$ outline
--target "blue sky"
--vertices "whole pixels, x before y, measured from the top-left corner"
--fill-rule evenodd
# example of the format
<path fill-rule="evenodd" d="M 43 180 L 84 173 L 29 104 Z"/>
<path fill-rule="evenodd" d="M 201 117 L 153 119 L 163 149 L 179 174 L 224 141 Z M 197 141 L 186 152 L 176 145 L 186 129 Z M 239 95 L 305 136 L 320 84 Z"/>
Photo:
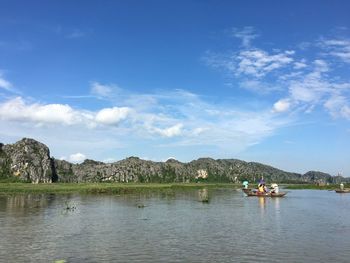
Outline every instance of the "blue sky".
<path fill-rule="evenodd" d="M 350 71 L 350 3 L 346 1 L 13 1 L 0 0 L 0 142 L 13 143 L 23 137 L 31 137 L 48 144 L 54 157 L 79 162 L 86 158 L 110 162 L 133 156 L 159 161 L 172 157 L 182 161 L 189 161 L 200 157 L 233 158 L 266 163 L 285 170 L 304 173 L 309 170 L 320 170 L 334 175 L 340 172 L 345 176 L 350 176 Z"/>

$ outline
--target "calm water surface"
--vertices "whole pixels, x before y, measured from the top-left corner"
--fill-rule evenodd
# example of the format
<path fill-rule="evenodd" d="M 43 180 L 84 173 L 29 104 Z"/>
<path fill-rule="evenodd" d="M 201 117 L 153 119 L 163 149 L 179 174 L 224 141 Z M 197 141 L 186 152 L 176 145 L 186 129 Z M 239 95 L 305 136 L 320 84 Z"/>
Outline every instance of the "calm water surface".
<path fill-rule="evenodd" d="M 120 196 L 110 195 L 28 195 L 0 196 L 0 262 L 53 262 L 58 259 L 68 262 L 350 262 L 350 194 L 337 194 L 333 191 L 303 190 L 290 191 L 286 197 L 278 199 L 250 197 L 245 197 L 241 192 L 234 189 L 193 189 Z M 68 205 L 77 207 L 74 211 L 68 211 L 64 208 Z M 210 198 L 208 203 L 199 202 L 204 198 Z"/>

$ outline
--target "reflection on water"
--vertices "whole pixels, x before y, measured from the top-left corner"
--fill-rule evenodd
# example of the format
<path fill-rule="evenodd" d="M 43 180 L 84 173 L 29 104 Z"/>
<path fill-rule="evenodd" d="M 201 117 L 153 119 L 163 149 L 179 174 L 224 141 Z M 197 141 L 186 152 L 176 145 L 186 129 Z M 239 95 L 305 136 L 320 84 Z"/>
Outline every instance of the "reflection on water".
<path fill-rule="evenodd" d="M 121 195 L 31 195 L 0 196 L 0 262 L 53 262 L 57 260 L 65 260 L 69 262 L 236 262 L 349 262 L 350 252 L 350 195 L 338 195 L 334 192 L 322 191 L 291 191 L 286 198 L 265 198 L 243 197 L 241 193 L 233 189 L 205 189 L 157 191 L 139 194 Z M 63 212 L 67 203 L 76 205 L 75 211 Z M 207 204 L 202 204 L 203 200 L 211 201 Z M 141 209 L 138 204 L 144 205 Z"/>
<path fill-rule="evenodd" d="M 264 197 L 257 197 L 259 203 L 260 209 L 262 214 L 264 214 L 266 203 L 266 198 Z"/>
<path fill-rule="evenodd" d="M 207 188 L 202 188 L 204 189 L 199 189 L 198 192 L 199 201 L 206 203 L 210 202 L 209 201 L 209 192 Z"/>
<path fill-rule="evenodd" d="M 275 210 L 275 211 L 279 211 L 280 206 L 280 202 L 281 198 L 272 198 L 274 204 Z"/>

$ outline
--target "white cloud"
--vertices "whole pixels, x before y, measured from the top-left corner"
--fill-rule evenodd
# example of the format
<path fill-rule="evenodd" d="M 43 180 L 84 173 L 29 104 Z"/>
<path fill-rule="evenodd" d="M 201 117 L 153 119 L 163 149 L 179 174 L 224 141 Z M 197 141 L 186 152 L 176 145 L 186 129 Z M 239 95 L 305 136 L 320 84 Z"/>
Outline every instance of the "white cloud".
<path fill-rule="evenodd" d="M 163 129 L 159 128 L 151 128 L 155 131 L 154 132 L 159 134 L 165 137 L 172 137 L 181 135 L 182 133 L 183 124 L 180 123 L 173 126 L 166 128 Z"/>
<path fill-rule="evenodd" d="M 92 117 L 87 113 L 77 111 L 73 109 L 68 105 L 58 104 L 48 104 L 44 105 L 36 103 L 31 104 L 27 104 L 21 97 L 17 97 L 0 104 L 0 118 L 2 119 L 16 121 L 24 121 L 33 122 L 39 124 L 54 124 L 71 125 L 79 123 Z"/>
<path fill-rule="evenodd" d="M 104 108 L 97 112 L 93 112 L 85 110 L 77 110 L 66 104 L 51 104 L 29 103 L 20 97 L 16 97 L 16 98 L 0 103 L 0 119 L 23 122 L 31 122 L 40 125 L 62 125 L 66 126 L 81 125 L 92 128 L 99 124 L 106 125 L 115 125 L 128 117 L 132 110 L 126 107 L 122 107 Z"/>
<path fill-rule="evenodd" d="M 278 101 L 273 105 L 273 110 L 278 113 L 288 111 L 291 105 L 291 104 L 289 100 L 290 99 L 282 99 Z"/>
<path fill-rule="evenodd" d="M 106 125 L 116 125 L 121 121 L 127 118 L 131 111 L 131 109 L 127 107 L 114 107 L 112 108 L 105 108 L 97 112 L 95 119 L 97 123 L 98 123 Z"/>
<path fill-rule="evenodd" d="M 86 158 L 87 157 L 83 154 L 79 152 L 78 153 L 72 154 L 69 156 L 68 161 L 74 163 L 79 163 L 83 162 Z"/>

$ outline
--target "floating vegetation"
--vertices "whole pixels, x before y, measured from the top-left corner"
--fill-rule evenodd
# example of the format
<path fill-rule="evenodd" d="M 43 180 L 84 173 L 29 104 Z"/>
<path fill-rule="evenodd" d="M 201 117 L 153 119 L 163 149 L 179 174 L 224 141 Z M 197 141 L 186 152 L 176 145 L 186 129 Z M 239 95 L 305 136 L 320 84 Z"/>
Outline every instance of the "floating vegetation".
<path fill-rule="evenodd" d="M 64 210 L 67 211 L 74 211 L 76 209 L 76 205 L 72 203 L 70 203 L 67 201 L 65 202 L 65 206 Z"/>

